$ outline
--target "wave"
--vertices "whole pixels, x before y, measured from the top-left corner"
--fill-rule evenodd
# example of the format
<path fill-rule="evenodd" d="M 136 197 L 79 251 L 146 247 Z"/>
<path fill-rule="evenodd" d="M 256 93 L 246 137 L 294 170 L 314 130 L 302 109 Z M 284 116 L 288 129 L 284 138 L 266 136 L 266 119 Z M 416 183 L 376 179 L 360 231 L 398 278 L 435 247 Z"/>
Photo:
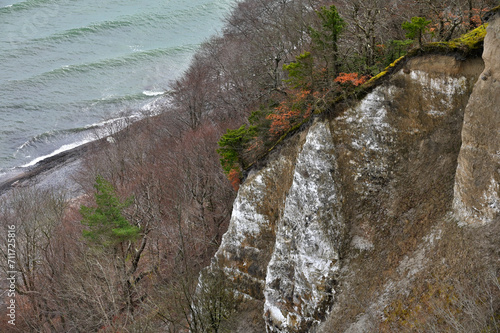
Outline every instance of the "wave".
<path fill-rule="evenodd" d="M 16 153 L 28 147 L 35 147 L 40 144 L 49 143 L 62 138 L 67 137 L 94 129 L 105 127 L 105 126 L 122 122 L 125 123 L 129 123 L 140 119 L 144 117 L 144 111 L 141 107 L 140 111 L 125 113 L 109 119 L 104 120 L 81 127 L 77 127 L 68 129 L 55 130 L 51 130 L 37 135 L 31 138 L 19 146 Z"/>
<path fill-rule="evenodd" d="M 55 131 L 50 131 L 36 136 L 26 142 L 18 148 L 16 154 L 28 147 L 35 147 L 41 143 L 46 143 L 60 139 L 62 135 L 73 134 L 77 134 L 83 132 L 88 132 L 83 139 L 64 145 L 48 154 L 38 157 L 23 165 L 21 165 L 21 168 L 31 167 L 44 160 L 64 152 L 101 138 L 110 136 L 123 129 L 132 123 L 145 117 L 146 115 L 140 112 L 129 114 L 106 120 L 79 128 Z"/>
<path fill-rule="evenodd" d="M 23 84 L 27 82 L 39 81 L 44 82 L 51 79 L 57 79 L 63 77 L 70 76 L 74 74 L 83 74 L 97 70 L 112 70 L 119 67 L 126 66 L 130 66 L 137 62 L 151 61 L 157 58 L 178 54 L 191 52 L 199 45 L 195 44 L 188 44 L 184 45 L 167 48 L 162 48 L 136 52 L 120 57 L 114 58 L 110 58 L 95 62 L 75 65 L 66 65 L 56 69 L 39 74 L 23 80 L 12 80 L 7 84 Z"/>
<path fill-rule="evenodd" d="M 85 127 L 81 127 L 77 128 L 58 130 L 51 130 L 47 132 L 42 133 L 31 138 L 19 146 L 16 151 L 16 154 L 28 147 L 34 147 L 42 143 L 47 143 L 52 141 L 57 138 L 63 137 L 79 133 L 89 129 Z"/>
<path fill-rule="evenodd" d="M 139 109 L 142 105 L 155 96 L 148 96 L 142 92 L 140 93 L 136 93 L 125 95 L 110 95 L 96 99 L 83 99 L 70 104 L 64 104 L 64 108 L 72 107 L 74 109 L 88 109 L 99 110 L 97 109 L 112 110 L 118 112 L 136 109 Z M 53 105 L 49 103 L 44 103 L 45 107 L 54 109 L 61 105 L 56 103 Z"/>
<path fill-rule="evenodd" d="M 147 90 L 143 91 L 143 93 L 145 96 L 151 96 L 151 97 L 164 95 L 166 93 L 163 91 L 149 91 Z"/>
<path fill-rule="evenodd" d="M 32 39 L 32 42 L 40 42 L 45 44 L 48 42 L 58 42 L 66 40 L 72 40 L 77 37 L 94 35 L 95 34 L 101 34 L 123 28 L 133 27 L 134 29 L 148 27 L 146 28 L 171 26 L 179 23 L 179 21 L 186 20 L 193 16 L 193 12 L 189 10 L 185 9 L 172 13 L 140 13 L 133 15 L 122 16 L 115 20 L 111 20 L 93 23 L 86 26 L 70 29 L 44 37 Z M 198 6 L 197 10 L 204 8 L 203 6 Z"/>
<path fill-rule="evenodd" d="M 9 12 L 26 10 L 36 8 L 42 5 L 53 3 L 55 4 L 56 0 L 25 0 L 27 1 L 23 1 L 9 5 L 0 8 L 0 13 L 3 12 Z"/>
<path fill-rule="evenodd" d="M 136 26 L 138 22 L 127 20 L 120 20 L 116 21 L 106 21 L 92 24 L 88 26 L 71 29 L 45 37 L 31 40 L 31 41 L 44 43 L 51 42 L 57 42 L 62 40 L 71 39 L 76 37 L 105 32 L 121 28 L 123 27 Z"/>
<path fill-rule="evenodd" d="M 141 111 L 146 115 L 149 116 L 153 116 L 158 115 L 166 110 L 171 105 L 171 101 L 163 95 L 163 96 L 157 98 L 141 107 Z"/>
<path fill-rule="evenodd" d="M 30 162 L 21 166 L 23 168 L 30 167 L 35 165 L 41 161 L 59 154 L 65 151 L 67 151 L 73 149 L 77 147 L 85 144 L 92 141 L 91 139 L 87 139 L 81 141 L 69 144 L 64 145 L 58 149 L 49 154 L 42 156 L 36 158 Z"/>
<path fill-rule="evenodd" d="M 85 126 L 85 130 L 101 128 L 114 124 L 121 123 L 129 123 L 130 121 L 134 121 L 141 117 L 140 113 L 133 113 L 133 114 L 121 116 L 113 118 L 99 122 L 88 125 Z"/>

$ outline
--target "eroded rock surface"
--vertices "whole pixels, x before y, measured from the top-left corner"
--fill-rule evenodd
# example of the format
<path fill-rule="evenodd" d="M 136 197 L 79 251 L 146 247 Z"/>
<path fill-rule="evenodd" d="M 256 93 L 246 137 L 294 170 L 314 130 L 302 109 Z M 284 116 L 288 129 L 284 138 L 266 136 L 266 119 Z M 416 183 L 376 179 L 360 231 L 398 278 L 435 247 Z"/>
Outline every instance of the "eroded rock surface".
<path fill-rule="evenodd" d="M 500 216 L 500 66 L 500 19 L 496 19 L 488 25 L 483 56 L 485 67 L 475 86 L 466 110 L 462 135 L 462 145 L 459 157 L 456 178 L 454 208 L 460 223 L 470 225 L 479 225 L 496 221 Z"/>
<path fill-rule="evenodd" d="M 338 172 L 334 152 L 334 147 L 328 125 L 322 121 L 309 128 L 306 140 L 298 157 L 293 176 L 293 182 L 285 202 L 283 215 L 277 224 L 276 241 L 273 254 L 267 270 L 264 313 L 269 332 L 306 332 L 313 324 L 318 323 L 323 318 L 334 298 L 335 277 L 339 267 L 339 250 L 343 235 L 344 223 L 341 212 L 342 197 L 334 180 L 334 175 Z"/>
<path fill-rule="evenodd" d="M 294 166 L 298 150 L 303 142 L 299 136 L 292 140 L 265 166 L 255 173 L 249 176 L 239 189 L 237 197 L 233 205 L 233 212 L 228 230 L 223 237 L 221 245 L 215 256 L 213 264 L 220 265 L 237 287 L 239 293 L 257 300 L 263 300 L 267 266 L 272 254 L 276 239 L 276 223 L 282 212 L 287 192 L 291 185 Z"/>

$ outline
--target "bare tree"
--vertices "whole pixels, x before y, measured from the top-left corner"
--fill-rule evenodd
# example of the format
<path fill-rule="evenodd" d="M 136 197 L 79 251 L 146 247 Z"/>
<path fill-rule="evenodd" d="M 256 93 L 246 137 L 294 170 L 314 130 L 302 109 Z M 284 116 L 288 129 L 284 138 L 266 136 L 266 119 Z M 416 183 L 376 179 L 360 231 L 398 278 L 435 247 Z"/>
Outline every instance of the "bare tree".
<path fill-rule="evenodd" d="M 16 265 L 15 269 L 9 268 L 6 260 L 2 261 L 1 268 L 4 272 L 11 271 L 17 271 L 16 291 L 19 296 L 18 301 L 28 310 L 23 317 L 26 325 L 34 330 L 55 329 L 56 325 L 53 321 L 56 316 L 57 310 L 51 292 L 57 287 L 51 283 L 58 279 L 59 267 L 62 263 L 56 263 L 54 260 L 58 253 L 57 230 L 61 225 L 66 205 L 65 196 L 59 192 L 46 190 L 41 190 L 31 187 L 12 190 L 8 195 L 2 197 L 0 204 L 0 219 L 2 228 L 6 231 L 8 226 L 15 226 L 15 260 Z M 0 250 L 3 256 L 7 258 L 8 254 L 6 233 L 2 233 L 2 239 Z"/>

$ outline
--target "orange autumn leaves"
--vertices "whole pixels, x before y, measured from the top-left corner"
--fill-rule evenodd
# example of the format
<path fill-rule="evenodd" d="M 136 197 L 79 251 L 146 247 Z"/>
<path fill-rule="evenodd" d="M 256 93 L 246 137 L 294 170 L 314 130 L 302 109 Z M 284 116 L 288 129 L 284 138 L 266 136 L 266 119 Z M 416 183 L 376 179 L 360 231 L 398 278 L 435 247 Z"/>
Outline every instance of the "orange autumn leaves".
<path fill-rule="evenodd" d="M 366 82 L 369 78 L 369 76 L 365 75 L 361 76 L 357 73 L 340 73 L 338 77 L 334 79 L 334 82 L 336 82 L 340 84 L 348 86 L 351 85 L 355 87 L 360 85 Z"/>
<path fill-rule="evenodd" d="M 235 191 L 238 191 L 241 181 L 241 173 L 238 168 L 232 168 L 227 176 L 231 184 L 231 185 Z"/>
<path fill-rule="evenodd" d="M 273 137 L 284 133 L 303 120 L 308 118 L 312 114 L 314 101 L 320 97 L 321 93 L 319 92 L 311 93 L 310 90 L 299 89 L 291 91 L 288 95 L 290 97 L 283 101 L 266 118 L 272 121 L 269 132 Z M 340 85 L 340 90 L 348 90 L 363 84 L 369 79 L 369 75 L 360 75 L 357 73 L 341 73 L 333 80 Z"/>
<path fill-rule="evenodd" d="M 289 98 L 281 102 L 274 110 L 274 112 L 270 113 L 266 118 L 272 121 L 270 126 L 269 133 L 273 136 L 277 136 L 287 131 L 300 121 L 309 117 L 312 112 L 312 96 L 310 90 L 294 90 L 289 93 Z"/>

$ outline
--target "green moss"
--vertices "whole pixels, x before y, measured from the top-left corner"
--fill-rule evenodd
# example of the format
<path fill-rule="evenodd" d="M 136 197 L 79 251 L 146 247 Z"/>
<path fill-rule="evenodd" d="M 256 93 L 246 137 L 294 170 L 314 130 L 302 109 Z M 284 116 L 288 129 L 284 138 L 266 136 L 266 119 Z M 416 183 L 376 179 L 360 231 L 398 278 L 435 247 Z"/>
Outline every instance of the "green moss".
<path fill-rule="evenodd" d="M 401 56 L 401 57 L 397 59 L 392 63 L 383 70 L 385 71 L 380 72 L 380 73 L 373 77 L 368 81 L 366 82 L 365 86 L 370 86 L 373 84 L 382 77 L 384 76 L 394 68 L 401 60 L 405 58 L 405 56 Z"/>
<path fill-rule="evenodd" d="M 486 33 L 486 28 L 489 24 L 485 24 L 467 33 L 456 39 L 449 41 L 445 41 L 428 43 L 422 46 L 421 52 L 426 53 L 457 53 L 466 56 L 473 54 L 476 51 L 482 49 L 483 44 Z"/>
<path fill-rule="evenodd" d="M 488 24 L 485 24 L 481 26 L 464 35 L 456 40 L 455 39 L 455 43 L 465 45 L 469 48 L 474 49 L 481 47 L 487 32 L 486 31 Z"/>
<path fill-rule="evenodd" d="M 457 53 L 466 56 L 473 55 L 477 50 L 482 50 L 484 39 L 486 35 L 486 29 L 489 24 L 485 24 L 467 33 L 456 39 L 446 42 L 438 42 L 428 43 L 422 46 L 422 48 L 412 50 L 408 54 L 397 59 L 377 75 L 373 77 L 362 86 L 360 90 L 366 90 L 373 87 L 378 83 L 380 79 L 388 74 L 393 72 L 396 67 L 403 59 L 407 59 L 419 55 L 437 53 L 446 54 Z"/>

